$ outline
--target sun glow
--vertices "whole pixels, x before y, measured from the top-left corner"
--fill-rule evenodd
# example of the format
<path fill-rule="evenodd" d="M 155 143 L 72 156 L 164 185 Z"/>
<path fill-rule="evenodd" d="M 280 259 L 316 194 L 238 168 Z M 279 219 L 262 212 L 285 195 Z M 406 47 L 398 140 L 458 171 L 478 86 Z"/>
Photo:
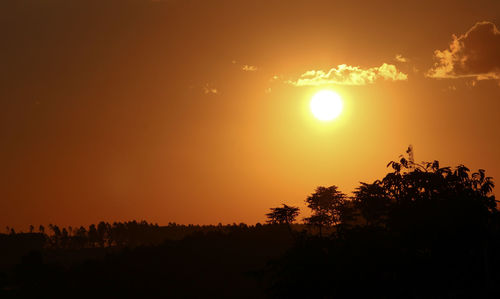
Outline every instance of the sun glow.
<path fill-rule="evenodd" d="M 310 103 L 311 113 L 318 119 L 324 121 L 330 121 L 338 117 L 342 111 L 343 106 L 342 101 L 339 95 L 333 91 L 327 90 L 321 90 L 314 95 Z"/>

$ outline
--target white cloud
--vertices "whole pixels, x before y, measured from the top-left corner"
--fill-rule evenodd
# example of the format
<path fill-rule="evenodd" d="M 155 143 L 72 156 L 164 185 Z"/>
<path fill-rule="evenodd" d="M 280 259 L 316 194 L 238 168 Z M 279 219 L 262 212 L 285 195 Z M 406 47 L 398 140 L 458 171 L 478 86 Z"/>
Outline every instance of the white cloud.
<path fill-rule="evenodd" d="M 325 72 L 321 70 L 311 70 L 304 73 L 295 81 L 291 80 L 286 82 L 298 86 L 314 86 L 334 84 L 343 85 L 362 85 L 371 84 L 380 79 L 395 81 L 405 81 L 409 77 L 404 73 L 397 70 L 396 66 L 385 63 L 378 67 L 374 67 L 366 69 L 363 69 L 357 66 L 349 66 L 345 64 L 338 65 L 336 68 L 331 68 L 329 71 Z"/>

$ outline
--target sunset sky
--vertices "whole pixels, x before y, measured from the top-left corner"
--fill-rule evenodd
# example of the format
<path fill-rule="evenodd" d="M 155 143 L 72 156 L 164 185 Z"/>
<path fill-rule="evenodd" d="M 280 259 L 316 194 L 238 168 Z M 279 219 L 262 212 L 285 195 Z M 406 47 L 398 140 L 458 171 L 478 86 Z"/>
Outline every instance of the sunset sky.
<path fill-rule="evenodd" d="M 410 143 L 414 146 L 416 161 L 440 160 L 442 165 L 466 164 L 473 170 L 484 168 L 489 176 L 500 177 L 500 0 L 454 1 L 182 0 L 133 1 L 127 0 L 4 0 L 0 2 L 0 232 L 7 225 L 26 230 L 30 224 L 86 225 L 100 221 L 147 220 L 161 225 L 169 222 L 202 224 L 263 222 L 269 208 L 284 203 L 305 209 L 304 200 L 318 186 L 338 185 L 343 192 L 351 193 L 360 181 L 371 182 L 387 173 L 386 164 L 402 155 Z M 316 91 L 330 89 L 341 95 L 344 107 L 339 117 L 327 123 L 313 117 L 308 104 Z"/>

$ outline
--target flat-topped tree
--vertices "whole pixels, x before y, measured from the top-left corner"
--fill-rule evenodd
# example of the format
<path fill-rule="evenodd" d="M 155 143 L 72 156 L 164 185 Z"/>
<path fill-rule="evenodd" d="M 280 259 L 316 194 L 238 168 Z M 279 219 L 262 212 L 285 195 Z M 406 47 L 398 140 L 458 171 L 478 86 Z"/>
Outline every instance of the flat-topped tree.
<path fill-rule="evenodd" d="M 299 214 L 299 208 L 297 207 L 289 206 L 285 204 L 281 204 L 283 205 L 283 207 L 271 208 L 271 212 L 266 214 L 266 217 L 269 219 L 265 222 L 272 224 L 285 224 L 287 225 L 289 230 L 291 231 L 291 229 L 290 224 L 294 222 Z"/>

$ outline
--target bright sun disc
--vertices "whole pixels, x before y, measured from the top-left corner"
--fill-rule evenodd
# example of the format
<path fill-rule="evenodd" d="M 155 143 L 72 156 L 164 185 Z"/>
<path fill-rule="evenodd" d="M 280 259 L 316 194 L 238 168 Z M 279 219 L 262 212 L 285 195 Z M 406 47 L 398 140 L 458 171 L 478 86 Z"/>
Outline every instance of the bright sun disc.
<path fill-rule="evenodd" d="M 316 93 L 312 98 L 310 105 L 311 111 L 316 118 L 323 121 L 329 121 L 334 119 L 338 117 L 341 112 L 343 107 L 341 98 L 338 94 L 332 91 L 328 90 L 323 90 Z"/>

